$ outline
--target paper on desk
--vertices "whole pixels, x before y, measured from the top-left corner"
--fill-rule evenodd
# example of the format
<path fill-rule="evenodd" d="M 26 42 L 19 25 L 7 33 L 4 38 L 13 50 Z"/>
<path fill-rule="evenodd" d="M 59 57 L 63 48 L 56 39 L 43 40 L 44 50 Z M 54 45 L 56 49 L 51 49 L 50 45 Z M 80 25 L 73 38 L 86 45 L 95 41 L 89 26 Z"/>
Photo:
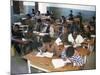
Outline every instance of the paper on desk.
<path fill-rule="evenodd" d="M 28 41 L 24 38 L 22 38 L 23 41 Z"/>
<path fill-rule="evenodd" d="M 55 42 L 58 46 L 62 41 L 59 37 L 58 37 Z"/>
<path fill-rule="evenodd" d="M 42 33 L 39 33 L 40 36 L 44 36 L 46 34 Z"/>
<path fill-rule="evenodd" d="M 62 59 L 52 59 L 52 63 L 54 67 L 55 68 L 59 68 L 64 66 L 66 62 Z"/>
<path fill-rule="evenodd" d="M 28 19 L 26 18 L 22 18 L 22 20 Z"/>
<path fill-rule="evenodd" d="M 43 56 L 50 58 L 54 57 L 53 56 L 53 53 L 47 52 L 42 54 L 45 55 Z"/>
<path fill-rule="evenodd" d="M 91 37 L 95 38 L 96 36 L 95 35 L 91 35 Z"/>
<path fill-rule="evenodd" d="M 34 32 L 33 33 L 38 34 L 40 33 L 36 31 L 32 31 Z"/>
<path fill-rule="evenodd" d="M 47 52 L 41 54 L 39 51 L 36 56 L 39 57 L 45 57 L 52 58 L 53 57 L 53 53 Z"/>
<path fill-rule="evenodd" d="M 38 57 L 44 57 L 44 55 L 39 52 L 35 55 Z"/>
<path fill-rule="evenodd" d="M 17 25 L 15 24 L 20 25 L 21 25 L 21 22 L 15 22 L 14 25 Z"/>
<path fill-rule="evenodd" d="M 66 59 L 65 63 L 67 64 L 72 62 L 68 59 Z"/>

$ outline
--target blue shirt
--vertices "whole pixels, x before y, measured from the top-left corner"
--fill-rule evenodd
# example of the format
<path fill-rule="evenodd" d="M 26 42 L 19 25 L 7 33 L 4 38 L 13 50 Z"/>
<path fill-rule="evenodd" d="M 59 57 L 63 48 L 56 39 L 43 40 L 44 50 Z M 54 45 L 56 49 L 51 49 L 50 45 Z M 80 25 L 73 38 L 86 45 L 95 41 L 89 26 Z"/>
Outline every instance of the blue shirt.
<path fill-rule="evenodd" d="M 82 66 L 84 64 L 84 60 L 81 56 L 77 55 L 73 55 L 72 57 L 67 57 L 65 53 L 65 49 L 61 54 L 61 58 L 63 59 L 67 59 L 67 58 L 71 61 L 72 61 L 74 66 Z"/>

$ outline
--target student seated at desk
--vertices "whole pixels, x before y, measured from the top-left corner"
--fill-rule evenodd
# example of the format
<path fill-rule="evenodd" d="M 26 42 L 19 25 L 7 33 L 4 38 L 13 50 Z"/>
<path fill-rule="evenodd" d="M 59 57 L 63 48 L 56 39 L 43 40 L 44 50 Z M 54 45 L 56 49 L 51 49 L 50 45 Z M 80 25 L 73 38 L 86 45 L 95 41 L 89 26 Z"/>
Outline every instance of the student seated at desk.
<path fill-rule="evenodd" d="M 77 25 L 77 22 L 73 21 L 71 25 L 70 26 L 70 32 L 74 32 L 72 31 L 75 30 L 80 31 L 80 27 L 78 23 Z"/>
<path fill-rule="evenodd" d="M 83 29 L 82 21 L 83 19 L 81 11 L 80 13 L 79 11 L 76 17 L 77 18 L 79 18 L 80 26 L 81 29 Z"/>
<path fill-rule="evenodd" d="M 34 16 L 36 20 L 41 18 L 41 12 L 38 10 L 35 15 L 36 16 Z"/>
<path fill-rule="evenodd" d="M 76 47 L 81 46 L 81 44 L 84 40 L 84 38 L 80 35 L 76 29 L 73 29 L 72 34 L 71 32 L 68 36 L 68 42 L 72 43 L 70 44 L 74 46 L 72 47 Z"/>
<path fill-rule="evenodd" d="M 45 16 L 51 16 L 50 10 L 49 12 L 47 9 L 47 14 L 46 12 Z"/>
<path fill-rule="evenodd" d="M 74 15 L 73 17 L 73 11 L 71 10 L 70 9 L 69 20 L 73 20 Z"/>
<path fill-rule="evenodd" d="M 67 26 L 63 28 L 63 31 L 61 35 L 60 36 L 60 37 L 62 41 L 65 45 L 69 44 L 68 41 L 68 36 L 69 32 Z"/>
<path fill-rule="evenodd" d="M 41 48 L 40 48 L 43 52 L 50 51 L 51 53 L 51 39 L 50 35 L 45 35 L 43 38 L 43 44 Z"/>
<path fill-rule="evenodd" d="M 17 40 L 21 40 L 23 36 L 23 35 L 19 29 L 19 25 L 15 25 L 14 27 L 13 25 L 12 32 L 12 37 L 11 42 L 14 47 L 18 53 L 20 56 L 21 54 L 21 48 L 19 42 L 15 41 Z"/>
<path fill-rule="evenodd" d="M 93 17 L 92 15 L 92 19 L 89 23 L 91 24 L 89 25 L 95 26 L 96 24 L 96 19 L 95 14 Z"/>
<path fill-rule="evenodd" d="M 92 31 L 92 28 L 90 29 L 91 26 L 89 25 L 88 25 L 84 26 L 83 38 L 84 36 L 85 40 L 83 41 L 88 43 L 83 43 L 83 45 L 91 51 L 95 50 L 94 49 L 95 43 L 95 31 L 94 27 Z M 89 41 L 93 41 L 91 42 L 89 44 Z"/>
<path fill-rule="evenodd" d="M 54 24 L 55 26 L 54 21 L 52 18 L 50 21 L 50 30 L 49 28 L 50 32 L 49 33 L 51 38 L 54 38 L 55 31 L 54 28 L 55 28 Z"/>
<path fill-rule="evenodd" d="M 23 48 L 24 54 L 25 54 L 32 51 L 33 49 L 37 49 L 38 46 L 36 45 L 38 44 L 37 41 L 36 36 L 34 35 L 32 30 L 29 30 L 25 35 L 24 39 L 23 37 L 24 41 L 25 41 L 25 40 L 29 42 L 23 46 Z"/>
<path fill-rule="evenodd" d="M 43 28 L 43 24 L 41 19 L 37 19 L 35 28 L 33 29 L 39 32 L 41 32 L 42 28 Z"/>
<path fill-rule="evenodd" d="M 36 14 L 34 9 L 32 9 L 32 15 L 34 18 L 35 14 Z"/>
<path fill-rule="evenodd" d="M 62 24 L 66 23 L 66 19 L 65 16 L 61 16 L 61 22 Z"/>
<path fill-rule="evenodd" d="M 90 39 L 91 38 L 91 34 L 90 27 L 89 25 L 84 25 L 84 31 L 82 36 L 87 39 Z"/>
<path fill-rule="evenodd" d="M 90 29 L 91 35 L 96 35 L 96 31 L 95 26 L 91 25 L 90 24 Z"/>
<path fill-rule="evenodd" d="M 46 33 L 50 33 L 50 19 L 46 19 L 44 23 L 43 24 L 43 28 L 42 26 L 41 32 Z"/>
<path fill-rule="evenodd" d="M 59 36 L 54 42 L 51 47 L 51 50 L 54 54 L 54 56 L 60 57 L 61 53 L 64 48 L 64 44 L 60 38 Z"/>
<path fill-rule="evenodd" d="M 68 58 L 73 64 L 73 66 L 83 66 L 84 64 L 84 58 L 83 60 L 82 56 L 79 55 L 77 51 L 78 50 L 76 50 L 72 47 L 71 46 L 63 50 L 61 54 L 61 57 L 65 62 Z"/>
<path fill-rule="evenodd" d="M 32 19 L 31 15 L 29 14 L 26 15 L 25 25 L 28 25 L 28 29 L 31 30 L 33 30 L 35 21 L 33 20 Z"/>

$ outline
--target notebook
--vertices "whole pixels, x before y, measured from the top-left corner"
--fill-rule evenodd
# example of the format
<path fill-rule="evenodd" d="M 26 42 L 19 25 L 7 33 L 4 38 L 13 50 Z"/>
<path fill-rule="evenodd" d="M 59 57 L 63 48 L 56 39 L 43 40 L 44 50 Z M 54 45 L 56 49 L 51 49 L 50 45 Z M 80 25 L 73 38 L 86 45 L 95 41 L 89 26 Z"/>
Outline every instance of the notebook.
<path fill-rule="evenodd" d="M 52 59 L 52 63 L 55 69 L 56 68 L 60 68 L 64 66 L 69 63 L 71 63 L 71 62 L 68 58 L 65 62 L 63 59 Z"/>
<path fill-rule="evenodd" d="M 52 59 L 52 63 L 55 69 L 56 68 L 60 68 L 64 66 L 65 65 L 65 61 L 62 60 L 64 59 Z"/>
<path fill-rule="evenodd" d="M 47 52 L 43 53 L 39 52 L 35 55 L 38 57 L 45 57 L 52 58 L 53 57 L 53 53 Z"/>
<path fill-rule="evenodd" d="M 61 39 L 58 37 L 55 42 L 57 45 L 63 44 Z"/>

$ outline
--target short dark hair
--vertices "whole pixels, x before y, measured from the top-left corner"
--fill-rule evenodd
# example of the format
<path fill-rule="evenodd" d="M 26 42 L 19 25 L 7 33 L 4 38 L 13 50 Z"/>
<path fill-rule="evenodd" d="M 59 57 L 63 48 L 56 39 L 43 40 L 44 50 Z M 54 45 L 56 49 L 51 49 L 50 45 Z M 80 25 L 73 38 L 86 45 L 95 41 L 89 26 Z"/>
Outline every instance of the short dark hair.
<path fill-rule="evenodd" d="M 51 42 L 51 38 L 50 35 L 45 35 L 43 38 L 43 42 L 46 43 L 47 42 Z"/>
<path fill-rule="evenodd" d="M 71 46 L 67 48 L 65 52 L 67 58 L 68 57 L 72 57 L 74 55 L 74 51 L 75 52 L 73 47 Z"/>
<path fill-rule="evenodd" d="M 27 17 L 31 18 L 31 15 L 30 14 L 26 14 Z"/>
<path fill-rule="evenodd" d="M 37 19 L 37 22 L 42 22 L 41 19 Z"/>
<path fill-rule="evenodd" d="M 14 27 L 19 29 L 20 28 L 18 24 L 15 24 Z"/>

